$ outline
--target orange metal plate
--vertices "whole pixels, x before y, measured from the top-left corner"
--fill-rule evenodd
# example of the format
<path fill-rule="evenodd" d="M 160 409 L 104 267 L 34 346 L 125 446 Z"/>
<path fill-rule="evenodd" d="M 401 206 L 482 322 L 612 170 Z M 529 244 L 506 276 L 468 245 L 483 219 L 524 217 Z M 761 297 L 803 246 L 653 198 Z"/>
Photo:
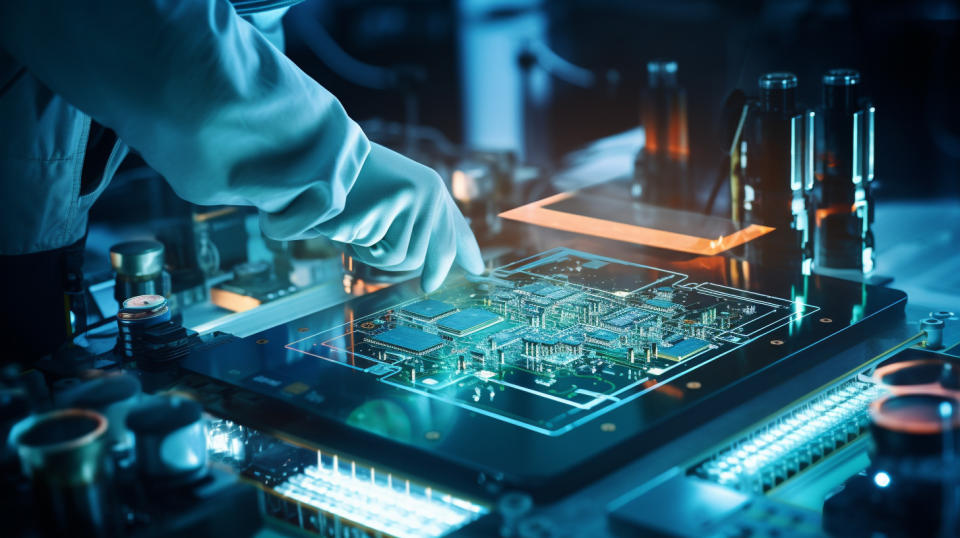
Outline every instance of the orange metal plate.
<path fill-rule="evenodd" d="M 574 193 L 567 192 L 558 194 L 526 205 L 503 212 L 498 216 L 502 218 L 559 230 L 609 239 L 698 255 L 715 255 L 753 240 L 774 230 L 775 228 L 753 224 L 741 230 L 714 238 L 707 238 L 634 225 L 550 209 L 544 207 L 572 197 Z"/>

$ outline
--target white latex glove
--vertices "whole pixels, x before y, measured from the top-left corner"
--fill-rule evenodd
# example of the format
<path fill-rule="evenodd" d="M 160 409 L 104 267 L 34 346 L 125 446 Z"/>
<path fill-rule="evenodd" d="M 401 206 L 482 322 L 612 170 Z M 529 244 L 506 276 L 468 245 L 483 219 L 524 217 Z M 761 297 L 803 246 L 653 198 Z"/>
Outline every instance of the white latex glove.
<path fill-rule="evenodd" d="M 383 270 L 406 271 L 423 267 L 421 285 L 426 292 L 432 292 L 441 285 L 454 263 L 474 274 L 482 273 L 484 266 L 476 240 L 438 174 L 429 168 L 372 142 L 370 151 L 354 184 L 347 195 L 343 211 L 335 217 L 315 226 L 314 230 L 340 243 L 358 260 Z"/>

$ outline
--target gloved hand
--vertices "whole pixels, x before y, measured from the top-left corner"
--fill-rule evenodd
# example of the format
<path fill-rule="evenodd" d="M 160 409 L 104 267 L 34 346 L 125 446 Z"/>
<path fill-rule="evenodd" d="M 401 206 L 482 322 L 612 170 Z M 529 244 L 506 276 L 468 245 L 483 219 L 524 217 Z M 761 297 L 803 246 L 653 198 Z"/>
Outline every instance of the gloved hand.
<path fill-rule="evenodd" d="M 442 283 L 455 262 L 470 273 L 479 274 L 485 269 L 477 242 L 438 174 L 431 169 L 377 144 L 371 143 L 370 152 L 346 198 L 343 211 L 335 217 L 317 225 L 314 230 L 345 245 L 346 250 L 358 260 L 383 270 L 406 271 L 423 267 L 421 285 L 426 292 L 435 291 Z"/>

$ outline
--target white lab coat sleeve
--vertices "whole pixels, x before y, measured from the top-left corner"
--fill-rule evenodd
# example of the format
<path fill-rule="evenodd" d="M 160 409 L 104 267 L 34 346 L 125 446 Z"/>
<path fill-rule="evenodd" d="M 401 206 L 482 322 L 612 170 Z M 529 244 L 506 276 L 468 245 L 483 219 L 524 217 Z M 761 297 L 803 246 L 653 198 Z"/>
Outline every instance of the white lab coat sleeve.
<path fill-rule="evenodd" d="M 139 153 L 184 199 L 199 204 L 253 205 L 261 211 L 261 227 L 271 237 L 285 239 L 318 235 L 313 227 L 339 214 L 370 149 L 362 130 L 346 114 L 339 102 L 280 52 L 224 0 L 3 0 L 0 4 L 0 46 L 29 69 L 34 76 L 97 121 L 114 129 L 120 138 Z"/>

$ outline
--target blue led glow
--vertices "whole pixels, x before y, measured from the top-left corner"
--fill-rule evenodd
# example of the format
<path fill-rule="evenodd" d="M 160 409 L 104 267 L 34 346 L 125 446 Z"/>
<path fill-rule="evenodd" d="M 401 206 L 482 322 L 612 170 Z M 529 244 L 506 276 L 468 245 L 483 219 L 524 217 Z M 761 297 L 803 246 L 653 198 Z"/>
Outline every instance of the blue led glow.
<path fill-rule="evenodd" d="M 878 471 L 874 476 L 874 482 L 877 486 L 881 488 L 885 488 L 889 486 L 891 482 L 891 478 L 889 474 L 883 471 Z"/>
<path fill-rule="evenodd" d="M 431 538 L 445 535 L 488 513 L 487 508 L 457 497 L 412 484 L 407 480 L 394 479 L 392 475 L 349 461 L 341 461 L 336 455 L 331 459 L 322 457 L 318 452 L 318 465 L 305 468 L 303 472 L 292 476 L 284 483 L 277 486 L 274 490 L 282 496 L 384 535 L 414 538 Z"/>

